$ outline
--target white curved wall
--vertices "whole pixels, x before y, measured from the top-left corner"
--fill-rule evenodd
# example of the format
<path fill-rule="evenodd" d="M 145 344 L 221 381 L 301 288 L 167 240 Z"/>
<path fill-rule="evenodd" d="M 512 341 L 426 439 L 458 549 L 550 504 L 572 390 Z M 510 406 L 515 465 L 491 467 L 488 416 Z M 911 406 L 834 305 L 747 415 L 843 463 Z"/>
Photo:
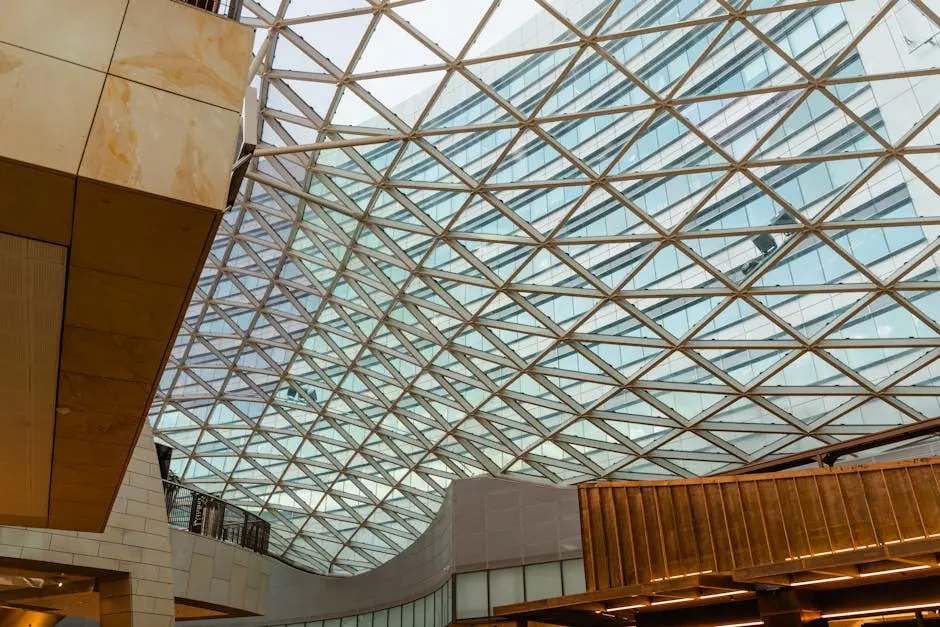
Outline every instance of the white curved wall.
<path fill-rule="evenodd" d="M 207 627 L 242 627 L 288 625 L 362 614 L 407 603 L 437 592 L 457 574 L 532 565 L 581 558 L 580 524 L 576 489 L 488 477 L 481 477 L 453 483 L 437 517 L 422 537 L 400 555 L 374 570 L 354 577 L 327 577 L 304 572 L 271 559 L 268 613 L 263 616 L 198 623 Z"/>

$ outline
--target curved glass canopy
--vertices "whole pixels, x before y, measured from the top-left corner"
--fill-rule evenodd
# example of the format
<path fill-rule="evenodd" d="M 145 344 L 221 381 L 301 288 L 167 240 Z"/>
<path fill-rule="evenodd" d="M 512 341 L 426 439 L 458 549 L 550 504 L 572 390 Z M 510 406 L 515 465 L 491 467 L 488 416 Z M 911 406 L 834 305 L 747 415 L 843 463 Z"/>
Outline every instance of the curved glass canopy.
<path fill-rule="evenodd" d="M 272 551 L 299 565 L 322 573 L 353 574 L 377 566 L 400 552 L 427 528 L 453 479 L 488 473 L 564 484 L 599 478 L 640 479 L 703 475 L 937 416 L 940 373 L 940 188 L 937 5 L 927 0 L 245 0 L 244 19 L 258 28 L 254 83 L 260 91 L 260 146 L 235 209 L 227 214 L 193 298 L 151 412 L 157 436 L 177 449 L 173 468 L 184 480 L 262 515 L 273 523 Z"/>

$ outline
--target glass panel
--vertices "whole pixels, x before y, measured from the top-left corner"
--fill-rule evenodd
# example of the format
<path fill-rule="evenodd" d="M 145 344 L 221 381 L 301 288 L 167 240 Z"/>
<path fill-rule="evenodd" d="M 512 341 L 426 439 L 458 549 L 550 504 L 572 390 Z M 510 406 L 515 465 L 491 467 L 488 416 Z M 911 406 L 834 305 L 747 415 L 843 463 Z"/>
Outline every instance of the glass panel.
<path fill-rule="evenodd" d="M 487 590 L 487 574 L 484 570 L 480 572 L 460 574 L 456 575 L 456 593 L 457 597 L 456 614 L 456 619 L 483 617 L 488 615 L 489 606 Z"/>
<path fill-rule="evenodd" d="M 584 564 L 582 559 L 568 560 L 562 561 L 563 591 L 564 595 L 574 594 L 578 594 L 586 591 L 584 575 Z"/>
<path fill-rule="evenodd" d="M 525 601 L 525 586 L 523 578 L 523 568 L 517 566 L 516 568 L 500 569 L 489 571 L 489 615 L 495 615 L 492 608 L 504 605 Z"/>
<path fill-rule="evenodd" d="M 548 598 L 562 595 L 562 570 L 559 561 L 541 564 L 525 566 L 525 581 L 526 601 Z"/>
<path fill-rule="evenodd" d="M 388 627 L 403 627 L 402 620 L 402 606 L 396 606 L 398 607 L 389 608 L 388 613 Z"/>
<path fill-rule="evenodd" d="M 415 609 L 414 602 L 402 605 L 402 627 L 415 627 Z"/>

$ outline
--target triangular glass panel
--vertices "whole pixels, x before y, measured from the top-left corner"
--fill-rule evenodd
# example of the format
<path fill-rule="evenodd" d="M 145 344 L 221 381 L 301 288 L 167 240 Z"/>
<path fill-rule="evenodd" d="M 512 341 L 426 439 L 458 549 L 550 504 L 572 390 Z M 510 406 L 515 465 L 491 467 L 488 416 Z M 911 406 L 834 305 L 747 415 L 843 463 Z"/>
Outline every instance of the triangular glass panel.
<path fill-rule="evenodd" d="M 460 218 L 453 230 L 457 232 L 483 233 L 504 236 L 525 237 L 526 233 L 520 230 L 519 226 L 509 218 L 487 198 L 485 195 L 475 195 L 461 214 Z"/>
<path fill-rule="evenodd" d="M 787 62 L 760 38 L 739 22 L 734 22 L 711 49 L 707 56 L 684 81 L 677 95 L 704 94 L 712 95 L 739 92 L 759 87 L 764 88 L 782 86 L 796 82 L 796 72 L 787 66 Z M 694 36 L 699 47 L 693 52 L 704 52 L 712 37 L 699 36 L 697 28 Z M 731 63 L 733 58 L 734 69 L 730 74 L 717 71 Z M 677 69 L 686 71 L 697 56 L 688 55 L 692 61 L 686 61 L 686 67 Z M 668 80 L 675 80 L 670 73 Z M 782 71 L 785 67 L 791 71 Z"/>
<path fill-rule="evenodd" d="M 817 292 L 804 294 L 756 295 L 755 300 L 762 304 L 786 322 L 801 335 L 808 338 L 815 336 L 831 325 L 838 316 L 867 295 L 863 292 L 854 292 L 834 291 L 830 293 L 824 292 Z"/>
<path fill-rule="evenodd" d="M 746 348 L 748 349 L 696 349 L 696 352 L 739 382 L 745 384 L 753 380 L 786 355 L 786 351 L 778 350 L 763 350 Z"/>
<path fill-rule="evenodd" d="M 565 26 L 534 0 L 515 0 L 511 3 L 500 3 L 490 15 L 467 54 L 467 59 L 513 52 L 529 48 L 536 48 L 546 45 L 567 34 L 573 37 Z M 533 28 L 527 37 L 509 37 L 520 25 L 535 20 L 539 25 L 538 29 Z"/>
<path fill-rule="evenodd" d="M 464 0 L 460 6 L 460 19 L 454 19 L 454 8 L 451 0 L 426 0 L 417 4 L 407 4 L 396 6 L 394 10 L 397 14 L 409 22 L 450 55 L 456 57 L 465 46 L 470 36 L 491 4 L 490 0 Z"/>
<path fill-rule="evenodd" d="M 827 337 L 834 339 L 891 339 L 914 338 L 938 338 L 937 334 L 921 320 L 891 297 L 884 295 L 865 307 Z"/>
<path fill-rule="evenodd" d="M 627 283 L 626 289 L 635 290 L 658 289 L 688 289 L 697 287 L 710 281 L 712 275 L 696 264 L 683 252 L 673 245 L 667 244 L 659 249 Z"/>
<path fill-rule="evenodd" d="M 561 178 L 570 179 L 588 177 L 581 171 L 576 169 L 572 162 L 547 143 L 541 136 L 530 130 L 525 130 L 513 144 L 511 149 L 498 164 L 489 181 L 493 183 L 517 183 L 528 180 L 541 181 Z"/>
<path fill-rule="evenodd" d="M 442 89 L 424 121 L 420 126 L 424 130 L 470 126 L 487 118 L 508 116 L 504 109 L 458 71 L 451 71 Z M 457 102 L 462 103 L 458 108 L 453 105 Z"/>
<path fill-rule="evenodd" d="M 879 347 L 877 348 L 827 348 L 827 352 L 835 357 L 844 364 L 873 383 L 878 384 L 895 374 L 901 369 L 918 360 L 929 352 L 930 348 L 901 348 Z"/>
<path fill-rule="evenodd" d="M 390 174 L 390 178 L 405 181 L 430 182 L 458 182 L 456 176 L 448 170 L 438 161 L 425 151 L 418 142 L 413 141 L 406 144 L 405 151 Z"/>
<path fill-rule="evenodd" d="M 717 386 L 728 386 L 724 382 L 680 351 L 674 351 L 641 376 L 643 380 L 661 382 Z"/>
<path fill-rule="evenodd" d="M 626 107 L 641 107 L 646 109 L 640 113 L 641 119 L 646 119 L 652 112 L 652 97 L 648 90 L 639 86 L 623 72 L 611 65 L 604 56 L 589 48 L 587 52 L 580 57 L 573 68 L 567 73 L 565 78 L 551 94 L 545 105 L 539 112 L 540 116 L 595 112 Z M 629 115 L 624 117 L 624 123 L 616 125 L 621 134 L 637 122 Z"/>
<path fill-rule="evenodd" d="M 338 17 L 330 19 L 309 21 L 292 25 L 291 29 L 330 60 L 341 71 L 347 70 L 354 54 L 372 21 L 372 13 Z"/>
<path fill-rule="evenodd" d="M 660 26 L 676 24 L 687 20 L 704 17 L 713 17 L 727 14 L 727 10 L 716 0 L 706 0 L 705 2 L 693 4 L 692 3 L 671 5 L 668 9 L 659 13 L 655 19 L 650 19 L 650 23 Z M 620 2 L 606 22 L 602 30 L 605 34 L 625 32 L 647 25 L 647 16 L 641 4 L 634 1 L 630 2 Z M 652 33 L 653 37 L 649 37 L 643 41 L 644 45 L 651 45 L 658 33 Z M 730 4 L 735 5 L 741 4 L 739 0 Z"/>
<path fill-rule="evenodd" d="M 442 71 L 428 71 L 373 78 L 361 78 L 356 81 L 359 85 L 380 101 L 410 127 L 414 126 L 427 105 L 437 84 L 441 82 L 446 74 Z"/>
<path fill-rule="evenodd" d="M 700 428 L 706 428 L 712 423 L 718 423 L 720 429 L 726 429 L 730 426 L 734 426 L 743 431 L 758 425 L 767 430 L 773 430 L 780 433 L 797 432 L 797 428 L 767 409 L 747 398 L 740 398 L 700 423 Z"/>
<path fill-rule="evenodd" d="M 389 17 L 385 16 L 379 18 L 378 23 L 373 26 L 366 48 L 360 56 L 354 69 L 355 75 L 408 68 L 415 68 L 427 65 L 442 64 L 443 60 L 411 34 Z M 400 94 L 404 95 L 409 93 L 404 83 Z M 389 50 L 394 50 L 394 54 L 389 54 Z M 418 89 L 411 93 L 418 93 Z"/>
<path fill-rule="evenodd" d="M 754 285 L 758 287 L 789 287 L 828 284 L 862 284 L 870 282 L 852 264 L 817 236 L 813 234 L 806 237 L 768 268 L 763 260 L 771 256 L 776 247 L 770 249 L 758 261 L 758 265 L 747 274 L 761 273 Z"/>
<path fill-rule="evenodd" d="M 807 386 L 857 386 L 857 382 L 849 378 L 827 362 L 814 353 L 804 353 L 797 358 L 761 385 L 766 387 L 775 386 L 798 387 Z"/>
<path fill-rule="evenodd" d="M 567 64 L 576 48 L 565 48 L 521 56 L 516 56 L 471 64 L 468 68 L 498 95 L 525 115 L 529 115 L 542 100 L 545 94 L 552 86 Z"/>
<path fill-rule="evenodd" d="M 389 129 L 393 128 L 390 122 L 382 116 L 378 110 L 368 103 L 350 87 L 346 86 L 343 90 L 340 100 L 332 117 L 332 123 L 338 125 Z"/>
<path fill-rule="evenodd" d="M 752 340 L 785 339 L 791 338 L 778 325 L 766 317 L 746 301 L 736 298 L 715 317 L 706 324 L 694 337 L 703 340 Z"/>
<path fill-rule="evenodd" d="M 914 418 L 902 412 L 892 405 L 880 399 L 873 398 L 860 405 L 833 421 L 827 424 L 827 429 L 834 431 L 838 430 L 839 434 L 848 433 L 865 434 L 914 423 Z"/>
<path fill-rule="evenodd" d="M 940 292 L 936 291 L 908 291 L 899 293 L 909 304 L 917 309 L 922 314 L 933 320 L 935 324 L 940 324 Z"/>

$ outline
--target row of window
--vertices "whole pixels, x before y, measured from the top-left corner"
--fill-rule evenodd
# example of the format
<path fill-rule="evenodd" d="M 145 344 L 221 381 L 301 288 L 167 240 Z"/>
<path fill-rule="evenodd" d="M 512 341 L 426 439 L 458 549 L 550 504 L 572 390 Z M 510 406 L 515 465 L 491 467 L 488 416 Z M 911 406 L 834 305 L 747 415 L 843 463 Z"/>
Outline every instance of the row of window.
<path fill-rule="evenodd" d="M 493 607 L 563 595 L 585 592 L 583 560 L 575 559 L 524 566 L 458 574 L 435 592 L 417 600 L 385 609 L 350 616 L 273 626 L 271 627 L 444 627 L 456 620 L 494 616 Z"/>

